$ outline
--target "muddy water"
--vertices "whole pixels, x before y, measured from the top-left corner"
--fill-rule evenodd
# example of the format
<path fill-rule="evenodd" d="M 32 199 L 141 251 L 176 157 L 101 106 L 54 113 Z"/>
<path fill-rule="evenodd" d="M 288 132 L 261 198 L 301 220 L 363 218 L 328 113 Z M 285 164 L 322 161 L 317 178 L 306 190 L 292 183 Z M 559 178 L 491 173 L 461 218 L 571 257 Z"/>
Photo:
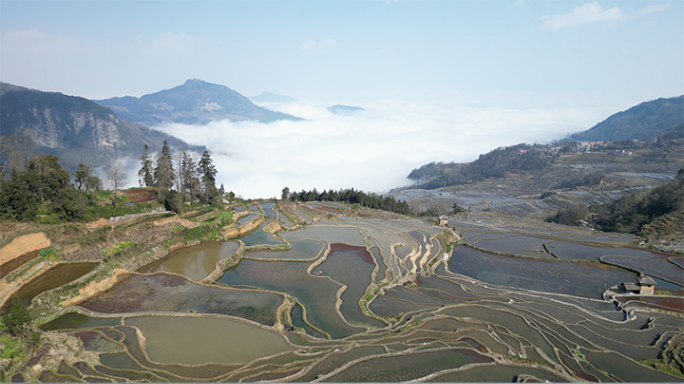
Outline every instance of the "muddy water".
<path fill-rule="evenodd" d="M 199 364 L 210 362 L 221 363 L 241 363 L 295 349 L 287 343 L 282 335 L 256 326 L 226 319 L 194 317 L 190 318 L 176 317 L 142 317 L 126 319 L 126 325 L 133 326 L 139 328 L 145 338 L 145 349 L 152 361 L 164 363 Z"/>
<path fill-rule="evenodd" d="M 254 214 L 250 214 L 246 216 L 239 219 L 238 218 L 237 224 L 240 225 L 248 222 L 257 216 Z"/>
<path fill-rule="evenodd" d="M 348 287 L 341 295 L 342 303 L 340 310 L 345 318 L 353 324 L 383 327 L 384 323 L 368 317 L 363 314 L 359 306 L 359 301 L 363 296 L 367 288 L 371 283 L 371 275 L 376 265 L 373 257 L 365 247 L 353 246 L 341 243 L 333 243 L 329 254 L 324 262 L 312 271 L 313 275 L 329 276 L 334 280 Z"/>
<path fill-rule="evenodd" d="M 402 382 L 419 378 L 444 369 L 456 368 L 471 363 L 494 362 L 491 358 L 480 354 L 472 350 L 463 348 L 426 352 L 400 356 L 380 357 L 360 362 L 331 377 L 324 381 L 346 382 L 351 380 L 373 382 L 381 381 Z"/>
<path fill-rule="evenodd" d="M 199 245 L 180 249 L 155 262 L 142 267 L 137 271 L 143 273 L 168 272 L 180 274 L 193 280 L 198 281 L 204 278 L 215 269 L 216 263 L 220 260 L 229 257 L 235 253 L 239 247 L 239 242 L 204 242 Z"/>
<path fill-rule="evenodd" d="M 605 353 L 588 350 L 581 350 L 586 356 L 589 362 L 596 367 L 609 373 L 626 382 L 673 382 L 678 380 L 675 377 L 660 371 L 655 370 L 628 359 L 616 353 L 612 352 Z"/>
<path fill-rule="evenodd" d="M 653 277 L 659 277 L 684 286 L 684 271 L 676 267 L 665 259 L 646 258 L 635 256 L 608 255 L 602 257 L 601 260 L 608 263 L 614 264 L 642 272 Z"/>
<path fill-rule="evenodd" d="M 525 374 L 530 375 L 549 382 L 566 382 L 560 376 L 554 375 L 543 370 L 531 367 L 501 365 L 503 364 L 498 364 L 491 366 L 475 366 L 466 370 L 444 374 L 431 379 L 434 382 L 515 382 L 519 375 Z"/>
<path fill-rule="evenodd" d="M 270 202 L 262 204 L 262 208 L 263 208 L 265 213 L 268 218 L 275 218 L 277 217 L 277 213 L 272 209 L 275 205 L 275 203 L 273 202 Z"/>
<path fill-rule="evenodd" d="M 76 332 L 71 334 L 80 339 L 83 343 L 85 349 L 98 352 L 113 352 L 122 351 L 123 347 L 108 340 L 104 338 L 102 334 L 96 331 L 87 331 L 83 332 Z"/>
<path fill-rule="evenodd" d="M 14 270 L 27 262 L 32 260 L 37 257 L 38 257 L 39 251 L 34 251 L 12 260 L 0 266 L 0 278 L 4 277 Z"/>
<path fill-rule="evenodd" d="M 277 308 L 283 303 L 284 297 L 275 293 L 226 289 L 213 286 L 206 286 L 193 283 L 180 276 L 161 273 L 150 275 L 142 275 L 132 274 L 126 277 L 111 289 L 79 305 L 91 311 L 106 313 L 159 312 L 194 313 L 221 314 L 242 317 L 266 325 L 273 325 L 276 321 Z"/>
<path fill-rule="evenodd" d="M 547 261 L 517 258 L 490 254 L 462 246 L 454 249 L 449 265 L 451 271 L 475 278 L 491 284 L 542 291 L 560 293 L 599 299 L 604 290 L 611 286 L 626 281 L 631 281 L 635 280 L 635 275 L 612 267 L 595 263 L 590 264 Z"/>
<path fill-rule="evenodd" d="M 268 259 L 273 260 L 278 259 L 301 260 L 314 260 L 324 250 L 325 244 L 317 241 L 304 240 L 300 241 L 291 241 L 291 249 L 287 251 L 251 251 L 245 253 L 245 257 L 257 259 Z"/>
<path fill-rule="evenodd" d="M 281 292 L 287 292 L 296 298 L 306 309 L 307 318 L 313 325 L 336 338 L 348 336 L 362 331 L 362 329 L 350 327 L 344 323 L 335 311 L 336 293 L 341 287 L 336 283 L 324 277 L 312 276 L 307 273 L 309 263 L 293 262 L 260 262 L 248 260 L 242 260 L 238 266 L 231 268 L 219 279 L 218 283 L 233 286 L 248 286 Z"/>
<path fill-rule="evenodd" d="M 344 243 L 359 246 L 367 246 L 362 235 L 358 229 L 350 227 L 307 227 L 291 232 L 282 233 L 281 236 L 289 241 L 290 240 L 324 240 L 330 243 Z"/>
<path fill-rule="evenodd" d="M 553 256 L 545 252 L 543 244 L 548 240 L 526 236 L 513 236 L 502 239 L 480 240 L 473 244 L 477 247 L 491 251 L 502 253 L 519 255 L 524 256 L 538 258 L 552 259 Z"/>
<path fill-rule="evenodd" d="M 120 324 L 121 320 L 120 318 L 95 318 L 75 313 L 68 313 L 39 327 L 45 331 L 53 330 L 72 329 L 78 329 L 111 326 L 115 326 Z"/>
<path fill-rule="evenodd" d="M 68 264 L 61 264 L 51 268 L 26 284 L 22 285 L 16 294 L 23 301 L 26 306 L 30 305 L 31 300 L 40 293 L 59 287 L 80 277 L 93 270 L 100 263 L 72 263 Z"/>
<path fill-rule="evenodd" d="M 274 245 L 285 244 L 283 241 L 273 236 L 273 234 L 264 231 L 264 228 L 270 223 L 264 223 L 260 228 L 240 239 L 247 246 L 261 245 L 263 244 Z"/>

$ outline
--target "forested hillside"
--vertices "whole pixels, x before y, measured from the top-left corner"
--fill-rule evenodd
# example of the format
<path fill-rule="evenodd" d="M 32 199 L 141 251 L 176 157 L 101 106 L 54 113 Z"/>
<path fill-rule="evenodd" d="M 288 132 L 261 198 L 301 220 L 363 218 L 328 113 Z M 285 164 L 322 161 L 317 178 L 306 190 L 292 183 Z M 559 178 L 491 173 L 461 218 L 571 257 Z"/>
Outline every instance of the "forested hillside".
<path fill-rule="evenodd" d="M 486 178 L 495 177 L 503 177 L 508 172 L 527 172 L 546 168 L 557 155 L 557 151 L 547 146 L 520 144 L 510 147 L 502 147 L 482 155 L 476 160 L 470 163 L 461 164 L 453 163 L 431 163 L 414 170 L 409 174 L 408 178 L 420 182 L 419 188 L 432 189 L 480 181 Z"/>
<path fill-rule="evenodd" d="M 587 222 L 604 231 L 638 234 L 650 238 L 656 238 L 673 234 L 684 233 L 684 169 L 680 169 L 674 181 L 639 195 L 628 195 L 610 203 L 596 204 L 589 207 L 579 204 L 565 210 L 560 210 L 553 216 L 549 217 L 547 221 L 570 225 L 578 225 L 582 221 Z"/>

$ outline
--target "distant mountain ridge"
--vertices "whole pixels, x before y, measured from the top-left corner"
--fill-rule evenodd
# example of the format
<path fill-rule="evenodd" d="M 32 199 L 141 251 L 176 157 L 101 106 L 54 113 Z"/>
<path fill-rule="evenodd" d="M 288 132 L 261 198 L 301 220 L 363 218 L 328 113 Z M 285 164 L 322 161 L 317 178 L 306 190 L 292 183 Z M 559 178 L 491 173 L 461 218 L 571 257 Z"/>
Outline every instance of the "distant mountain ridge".
<path fill-rule="evenodd" d="M 143 96 L 139 98 L 130 96 L 112 98 L 104 100 L 94 100 L 98 103 L 112 109 L 122 118 L 152 126 L 167 122 L 190 124 L 205 124 L 212 121 L 227 119 L 233 121 L 253 120 L 265 123 L 269 123 L 279 120 L 301 120 L 303 119 L 279 112 L 271 111 L 256 105 L 246 97 L 226 86 L 209 83 L 198 79 L 192 79 L 179 86 Z"/>
<path fill-rule="evenodd" d="M 252 101 L 255 102 L 273 103 L 288 102 L 296 102 L 297 100 L 289 96 L 279 95 L 271 92 L 265 91 L 260 94 L 261 95 L 247 97 Z"/>
<path fill-rule="evenodd" d="M 607 141 L 644 140 L 674 130 L 684 131 L 684 95 L 671 98 L 662 98 L 641 103 L 624 111 L 613 114 L 604 121 L 597 124 L 589 130 L 571 135 L 571 139 L 579 141 Z"/>
<path fill-rule="evenodd" d="M 160 150 L 165 139 L 173 147 L 181 147 L 201 152 L 205 147 L 192 146 L 177 138 L 132 122 L 121 119 L 110 109 L 81 97 L 65 95 L 61 93 L 39 91 L 0 82 L 0 135 L 10 137 L 16 133 L 18 137 L 30 139 L 34 151 L 58 156 L 64 168 L 73 171 L 81 161 L 93 167 L 104 166 L 114 159 L 126 156 L 139 157 L 144 145 L 148 144 L 152 152 Z"/>

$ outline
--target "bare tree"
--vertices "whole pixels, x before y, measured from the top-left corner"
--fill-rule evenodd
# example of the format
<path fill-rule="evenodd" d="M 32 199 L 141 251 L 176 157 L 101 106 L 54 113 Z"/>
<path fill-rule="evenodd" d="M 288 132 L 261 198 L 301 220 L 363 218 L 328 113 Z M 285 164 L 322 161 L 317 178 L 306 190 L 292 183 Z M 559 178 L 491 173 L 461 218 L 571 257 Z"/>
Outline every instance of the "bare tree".
<path fill-rule="evenodd" d="M 16 130 L 11 135 L 2 137 L 2 141 L 0 143 L 0 157 L 3 162 L 2 169 L 13 169 L 20 170 L 25 167 L 35 148 L 35 145 L 32 140 L 24 135 L 20 131 Z"/>
<path fill-rule="evenodd" d="M 117 161 L 109 165 L 107 172 L 108 177 L 113 186 L 114 190 L 113 206 L 117 208 L 117 201 L 118 199 L 117 194 L 119 187 L 121 187 L 125 180 L 125 173 L 123 165 L 118 161 Z"/>

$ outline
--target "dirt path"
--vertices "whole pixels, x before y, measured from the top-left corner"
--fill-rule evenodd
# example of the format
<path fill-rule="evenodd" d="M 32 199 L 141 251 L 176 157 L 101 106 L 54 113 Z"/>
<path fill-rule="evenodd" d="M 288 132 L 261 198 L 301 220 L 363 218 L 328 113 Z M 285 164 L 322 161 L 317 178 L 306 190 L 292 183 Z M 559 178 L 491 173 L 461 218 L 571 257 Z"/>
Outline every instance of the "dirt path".
<path fill-rule="evenodd" d="M 48 247 L 51 245 L 51 241 L 42 233 L 35 233 L 18 237 L 14 239 L 11 243 L 0 249 L 0 266 L 19 257 L 28 253 L 38 251 Z"/>

